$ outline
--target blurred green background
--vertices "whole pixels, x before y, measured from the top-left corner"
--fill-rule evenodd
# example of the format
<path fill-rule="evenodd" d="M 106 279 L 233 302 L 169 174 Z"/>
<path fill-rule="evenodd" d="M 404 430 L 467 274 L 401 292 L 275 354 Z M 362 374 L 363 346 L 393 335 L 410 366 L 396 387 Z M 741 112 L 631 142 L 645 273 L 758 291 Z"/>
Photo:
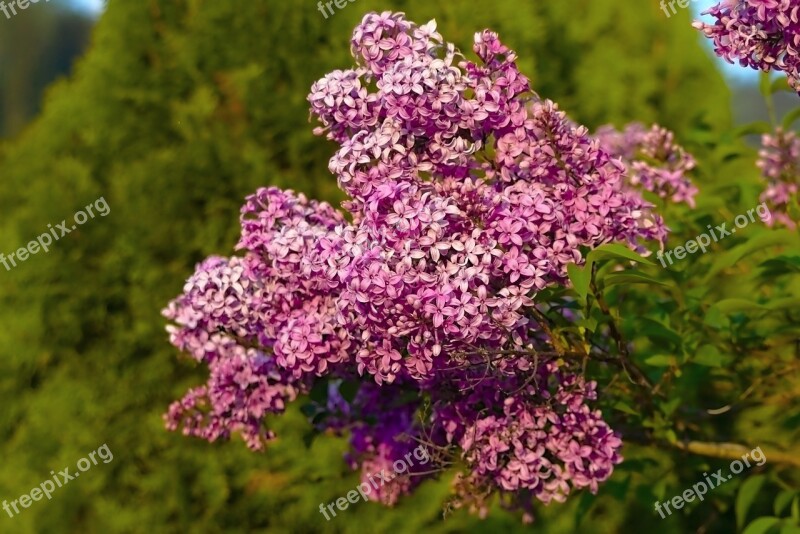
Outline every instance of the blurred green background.
<path fill-rule="evenodd" d="M 0 268 L 0 459 L 0 499 L 14 499 L 107 442 L 115 461 L 100 465 L 12 519 L 0 512 L 0 532 L 525 532 L 684 532 L 680 516 L 663 521 L 652 511 L 652 494 L 623 485 L 624 468 L 606 485 L 586 518 L 575 519 L 584 499 L 539 508 L 535 525 L 523 528 L 516 517 L 499 511 L 483 521 L 459 511 L 442 522 L 442 505 L 449 492 L 449 478 L 427 483 L 393 510 L 362 503 L 327 523 L 317 507 L 347 493 L 358 481 L 342 461 L 345 439 L 328 437 L 304 446 L 308 425 L 296 406 L 274 423 L 280 439 L 263 455 L 250 453 L 240 441 L 210 444 L 164 431 L 161 416 L 171 402 L 204 377 L 168 344 L 160 309 L 179 293 L 194 264 L 209 254 L 229 254 L 238 236 L 238 210 L 244 196 L 267 184 L 299 189 L 318 199 L 338 200 L 335 180 L 326 169 L 334 145 L 312 135 L 305 98 L 312 83 L 329 71 L 350 66 L 349 35 L 366 11 L 401 10 L 420 23 L 436 17 L 440 32 L 467 52 L 474 32 L 489 26 L 519 55 L 521 67 L 541 95 L 555 100 L 575 119 L 593 128 L 605 123 L 658 122 L 676 131 L 679 140 L 719 134 L 758 109 L 747 104 L 752 87 L 729 87 L 693 28 L 688 10 L 666 19 L 656 3 L 610 0 L 496 0 L 485 5 L 469 0 L 357 0 L 325 20 L 313 0 L 110 0 L 99 17 L 57 2 L 35 4 L 8 20 L 0 13 L 0 252 L 10 253 L 102 195 L 112 210 L 108 217 L 95 219 L 10 272 Z M 645 469 L 632 461 L 627 471 Z"/>

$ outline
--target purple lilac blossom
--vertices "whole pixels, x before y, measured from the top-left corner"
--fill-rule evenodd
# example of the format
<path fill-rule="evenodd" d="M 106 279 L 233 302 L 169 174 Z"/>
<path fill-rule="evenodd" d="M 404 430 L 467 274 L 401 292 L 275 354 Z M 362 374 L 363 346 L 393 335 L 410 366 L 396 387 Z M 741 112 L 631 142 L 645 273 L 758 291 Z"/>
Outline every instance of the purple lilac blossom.
<path fill-rule="evenodd" d="M 696 21 L 693 25 L 712 41 L 716 54 L 731 63 L 737 63 L 742 66 L 767 72 L 774 70 L 785 73 L 791 86 L 800 92 L 800 7 L 795 0 L 726 0 L 703 12 L 716 20 L 711 24 Z"/>
<path fill-rule="evenodd" d="M 797 228 L 797 222 L 790 215 L 790 207 L 798 208 L 798 182 L 800 182 L 800 139 L 794 131 L 787 132 L 779 128 L 772 134 L 765 134 L 762 138 L 762 144 L 757 165 L 761 170 L 764 178 L 767 182 L 767 186 L 760 198 L 761 202 L 766 202 L 769 207 L 770 216 L 765 222 L 771 226 L 777 223 L 792 229 Z"/>
<path fill-rule="evenodd" d="M 532 312 L 541 289 L 568 285 L 566 265 L 583 262 L 583 250 L 618 241 L 647 255 L 647 245 L 662 243 L 668 234 L 662 219 L 629 183 L 628 166 L 582 126 L 572 123 L 554 102 L 539 98 L 516 66 L 516 54 L 487 29 L 475 35 L 473 50 L 479 61 L 469 61 L 437 32 L 435 21 L 419 27 L 398 13 L 367 14 L 354 31 L 351 45 L 356 67 L 331 73 L 313 85 L 308 100 L 320 126 L 314 131 L 339 145 L 328 165 L 347 197 L 342 212 L 293 192 L 272 187 L 259 189 L 242 207 L 241 257 L 207 259 L 164 313 L 174 323 L 169 329 L 171 342 L 211 369 L 209 384 L 190 391 L 166 416 L 168 427 L 211 440 L 239 432 L 255 450 L 274 436 L 263 427 L 263 415 L 282 412 L 285 404 L 325 380 L 329 399 L 318 406 L 332 413 L 317 423 L 335 433 L 350 432 L 350 464 L 365 477 L 388 466 L 424 442 L 441 468 L 458 456 L 470 469 L 457 483 L 486 495 L 498 494 L 529 514 L 532 501 L 563 501 L 574 489 L 596 490 L 620 460 L 621 440 L 588 404 L 596 399 L 595 384 L 569 370 L 557 358 L 495 357 L 487 377 L 482 354 L 554 353 Z M 391 505 L 436 469 L 430 466 L 397 479 L 374 496 Z M 335 385 L 360 379 L 358 394 L 349 403 Z M 642 146 L 672 146 L 672 139 L 644 137 Z M 472 508 L 471 497 L 459 489 L 456 496 Z M 422 418 L 423 404 L 432 411 Z"/>
<path fill-rule="evenodd" d="M 590 409 L 586 402 L 596 400 L 596 384 L 569 373 L 562 372 L 554 362 L 538 366 L 535 372 L 537 379 L 530 384 L 521 383 L 518 373 L 510 373 L 500 380 L 475 379 L 480 377 L 466 377 L 457 382 L 462 392 L 447 397 L 435 411 L 440 443 L 457 444 L 470 470 L 465 476 L 471 489 L 498 486 L 500 491 L 512 496 L 521 492 L 532 496 L 546 504 L 552 501 L 563 502 L 573 489 L 589 488 L 595 494 L 599 484 L 611 475 L 614 465 L 622 461 L 619 451 L 621 440 L 603 420 L 599 411 Z"/>
<path fill-rule="evenodd" d="M 687 176 L 696 165 L 695 159 L 674 141 L 674 133 L 657 125 L 653 125 L 649 130 L 639 123 L 631 123 L 620 132 L 609 126 L 600 127 L 595 135 L 599 140 L 602 148 L 612 156 L 621 158 L 627 170 L 628 182 L 635 187 L 640 187 L 674 203 L 686 202 L 691 208 L 695 206 L 694 198 L 698 190 Z"/>

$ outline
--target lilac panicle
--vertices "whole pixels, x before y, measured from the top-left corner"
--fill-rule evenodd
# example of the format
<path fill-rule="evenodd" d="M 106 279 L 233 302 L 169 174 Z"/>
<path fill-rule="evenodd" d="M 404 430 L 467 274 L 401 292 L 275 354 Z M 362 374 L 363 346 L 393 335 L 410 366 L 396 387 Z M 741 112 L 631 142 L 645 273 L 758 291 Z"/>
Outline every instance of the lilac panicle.
<path fill-rule="evenodd" d="M 341 210 L 274 187 L 259 189 L 242 207 L 240 258 L 210 258 L 198 266 L 181 295 L 166 308 L 171 342 L 211 369 L 209 381 L 169 408 L 167 426 L 214 441 L 238 431 L 252 448 L 259 449 L 274 436 L 263 425 L 263 416 L 283 411 L 285 404 L 321 383 L 328 397 L 317 405 L 316 427 L 351 435 L 350 463 L 367 479 L 423 444 L 436 460 L 383 486 L 372 498 L 391 505 L 456 455 L 468 466 L 455 491 L 462 504 L 482 510 L 481 496 L 497 494 L 528 513 L 532 501 L 562 501 L 576 489 L 596 490 L 620 460 L 621 441 L 589 404 L 596 400 L 595 384 L 563 366 L 533 313 L 543 289 L 567 286 L 566 265 L 584 262 L 584 250 L 615 241 L 644 253 L 667 237 L 665 223 L 631 183 L 635 182 L 672 200 L 690 202 L 695 190 L 682 177 L 694 164 L 665 131 L 636 132 L 631 154 L 621 152 L 568 119 L 554 102 L 539 98 L 516 66 L 516 55 L 489 29 L 475 34 L 472 62 L 439 34 L 434 21 L 418 27 L 401 13 L 368 13 L 354 31 L 351 42 L 355 66 L 328 74 L 313 85 L 307 100 L 319 124 L 315 131 L 338 145 L 328 166 L 347 198 Z M 510 356 L 493 358 L 491 375 L 482 377 L 482 354 Z M 357 383 L 356 395 L 348 400 L 339 385 Z M 648 168 L 637 166 L 637 151 L 646 155 Z M 511 354 L 548 354 L 534 360 Z"/>
<path fill-rule="evenodd" d="M 695 159 L 674 141 L 674 133 L 655 124 L 649 130 L 639 123 L 630 123 L 621 133 L 610 126 L 601 127 L 595 135 L 599 139 L 602 148 L 612 156 L 621 158 L 627 170 L 628 182 L 635 187 L 640 187 L 674 203 L 684 202 L 691 207 L 695 206 L 694 198 L 698 190 L 687 176 L 696 165 Z"/>
<path fill-rule="evenodd" d="M 762 135 L 762 145 L 757 163 L 768 185 L 762 194 L 760 200 L 766 203 L 769 208 L 769 216 L 765 221 L 768 225 L 781 224 L 792 229 L 797 228 L 797 222 L 790 214 L 792 205 L 796 211 L 799 205 L 798 196 L 798 184 L 800 184 L 800 139 L 794 131 L 785 131 L 779 128 L 774 133 Z"/>
<path fill-rule="evenodd" d="M 711 16 L 715 21 L 710 24 L 697 21 L 692 25 L 712 41 L 716 54 L 731 63 L 737 63 L 741 66 L 767 72 L 774 70 L 785 73 L 791 86 L 800 92 L 800 7 L 795 0 L 724 0 L 703 13 Z"/>

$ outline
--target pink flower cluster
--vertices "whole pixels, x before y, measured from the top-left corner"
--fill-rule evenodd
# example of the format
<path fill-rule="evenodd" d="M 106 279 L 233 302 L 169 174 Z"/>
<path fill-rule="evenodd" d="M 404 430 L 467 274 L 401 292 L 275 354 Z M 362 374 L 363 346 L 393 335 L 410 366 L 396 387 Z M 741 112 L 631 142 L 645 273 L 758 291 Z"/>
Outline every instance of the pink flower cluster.
<path fill-rule="evenodd" d="M 725 0 L 703 13 L 713 16 L 715 22 L 710 24 L 697 21 L 692 25 L 703 32 L 706 37 L 712 39 L 715 52 L 730 63 L 738 62 L 742 66 L 764 71 L 776 70 L 786 73 L 790 84 L 794 89 L 800 91 L 800 7 L 796 0 Z"/>
<path fill-rule="evenodd" d="M 554 103 L 537 97 L 515 63 L 516 55 L 487 30 L 475 35 L 476 63 L 466 59 L 437 33 L 434 22 L 419 27 L 399 13 L 367 14 L 352 36 L 355 69 L 333 72 L 314 84 L 308 102 L 321 125 L 316 131 L 339 145 L 329 167 L 349 199 L 343 205 L 349 216 L 290 191 L 266 188 L 249 197 L 242 211 L 241 257 L 210 259 L 200 265 L 181 296 L 167 307 L 172 342 L 212 368 L 210 382 L 170 408 L 167 425 L 211 440 L 239 430 L 255 450 L 272 434 L 263 428 L 263 415 L 282 411 L 286 402 L 323 384 L 328 400 L 316 403 L 316 426 L 351 433 L 351 464 L 369 474 L 424 442 L 440 465 L 459 454 L 470 469 L 467 479 L 484 493 L 510 496 L 527 508 L 533 497 L 544 502 L 565 499 L 571 488 L 597 490 L 619 461 L 620 440 L 586 402 L 595 400 L 594 383 L 584 381 L 559 360 L 538 321 L 534 306 L 542 289 L 567 285 L 566 265 L 583 261 L 585 250 L 616 241 L 647 254 L 647 241 L 662 241 L 667 234 L 662 220 L 628 181 L 626 163 L 612 156 L 585 127 L 573 124 Z M 658 131 L 635 141 L 643 152 L 665 146 L 667 164 L 691 168 L 683 153 Z M 423 473 L 410 473 L 377 497 L 389 505 L 422 481 Z M 651 187 L 688 200 L 689 190 L 677 187 L 681 182 L 654 172 Z M 358 393 L 348 400 L 338 385 L 357 383 Z M 433 412 L 420 418 L 423 398 Z"/>
<path fill-rule="evenodd" d="M 177 324 L 167 327 L 174 345 L 210 367 L 210 378 L 207 385 L 190 390 L 181 401 L 173 403 L 165 417 L 169 429 L 183 428 L 184 434 L 197 436 L 211 441 L 228 437 L 232 431 L 238 431 L 253 450 L 260 450 L 265 442 L 275 436 L 263 427 L 263 419 L 268 413 L 282 413 L 287 402 L 292 401 L 303 388 L 301 383 L 296 383 L 289 372 L 279 366 L 268 350 L 252 348 L 262 324 L 262 298 L 266 295 L 260 282 L 250 270 L 253 257 L 224 259 L 219 257 L 210 257 L 199 265 L 195 274 L 186 283 L 183 294 L 164 310 L 164 315 Z"/>
<path fill-rule="evenodd" d="M 554 501 L 563 502 L 573 489 L 589 488 L 593 492 L 597 491 L 599 482 L 610 476 L 614 465 L 622 461 L 619 452 L 621 442 L 604 421 L 599 411 L 591 410 L 585 402 L 596 399 L 596 384 L 574 375 L 562 372 L 554 362 L 539 366 L 534 372 L 537 379 L 527 386 L 515 372 L 494 380 L 475 380 L 475 375 L 455 381 L 467 393 L 454 399 L 443 399 L 436 411 L 437 427 L 446 434 L 443 441 L 458 444 L 464 458 L 473 467 L 468 476 L 470 487 L 490 487 L 496 485 L 503 491 L 512 494 L 529 494 L 545 503 Z M 486 406 L 496 407 L 487 411 Z"/>
<path fill-rule="evenodd" d="M 794 131 L 785 131 L 779 128 L 772 134 L 765 134 L 762 138 L 762 146 L 757 164 L 768 183 L 767 187 L 761 196 L 760 200 L 767 203 L 770 208 L 771 218 L 765 222 L 771 226 L 777 222 L 792 229 L 796 228 L 797 223 L 790 214 L 790 209 L 800 210 L 800 206 L 798 194 L 800 179 L 800 139 Z"/>
<path fill-rule="evenodd" d="M 695 206 L 694 196 L 699 192 L 687 175 L 696 165 L 694 158 L 675 142 L 673 132 L 654 124 L 649 130 L 639 123 L 630 123 L 621 133 L 610 126 L 602 126 L 595 134 L 604 150 L 613 156 L 621 158 L 628 171 L 628 180 L 631 185 L 653 192 L 661 198 L 675 203 L 686 202 L 691 208 Z"/>

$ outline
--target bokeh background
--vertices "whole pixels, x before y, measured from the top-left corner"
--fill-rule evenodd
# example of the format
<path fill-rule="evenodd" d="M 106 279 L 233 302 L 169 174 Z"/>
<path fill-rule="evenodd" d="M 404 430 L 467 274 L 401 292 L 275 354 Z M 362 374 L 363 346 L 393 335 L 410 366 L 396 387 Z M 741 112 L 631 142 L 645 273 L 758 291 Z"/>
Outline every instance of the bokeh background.
<path fill-rule="evenodd" d="M 523 527 L 517 518 L 499 511 L 483 521 L 459 511 L 442 521 L 442 504 L 449 494 L 449 478 L 427 483 L 395 509 L 360 503 L 327 523 L 318 511 L 319 503 L 335 501 L 358 483 L 342 460 L 346 440 L 330 436 L 312 439 L 308 423 L 296 407 L 272 424 L 280 437 L 265 454 L 253 454 L 239 441 L 209 444 L 164 431 L 161 416 L 170 402 L 203 381 L 203 374 L 168 345 L 160 309 L 180 291 L 194 264 L 211 253 L 228 254 L 238 237 L 238 210 L 245 195 L 266 184 L 290 187 L 325 200 L 339 200 L 335 180 L 326 169 L 334 145 L 311 135 L 306 98 L 310 85 L 329 71 L 350 66 L 349 35 L 366 11 L 401 10 L 420 23 L 436 17 L 442 34 L 468 51 L 473 33 L 489 26 L 519 55 L 521 67 L 541 95 L 556 100 L 573 118 L 593 128 L 606 123 L 657 122 L 674 130 L 687 147 L 765 115 L 755 76 L 720 64 L 690 25 L 694 13 L 686 9 L 667 19 L 655 1 L 583 0 L 494 0 L 486 5 L 469 0 L 356 0 L 325 20 L 313 0 L 129 0 L 52 2 L 35 4 L 8 20 L 0 12 L 0 252 L 9 253 L 102 195 L 109 202 L 111 215 L 93 220 L 12 271 L 0 271 L 0 497 L 11 500 L 106 442 L 116 457 L 12 519 L 0 512 L 0 532 L 553 532 L 684 532 L 680 517 L 662 521 L 651 508 L 657 476 L 635 461 L 623 464 L 595 501 L 579 498 L 540 509 L 534 527 Z M 724 520 L 707 531 L 730 531 Z M 777 102 L 788 109 L 792 94 Z"/>

